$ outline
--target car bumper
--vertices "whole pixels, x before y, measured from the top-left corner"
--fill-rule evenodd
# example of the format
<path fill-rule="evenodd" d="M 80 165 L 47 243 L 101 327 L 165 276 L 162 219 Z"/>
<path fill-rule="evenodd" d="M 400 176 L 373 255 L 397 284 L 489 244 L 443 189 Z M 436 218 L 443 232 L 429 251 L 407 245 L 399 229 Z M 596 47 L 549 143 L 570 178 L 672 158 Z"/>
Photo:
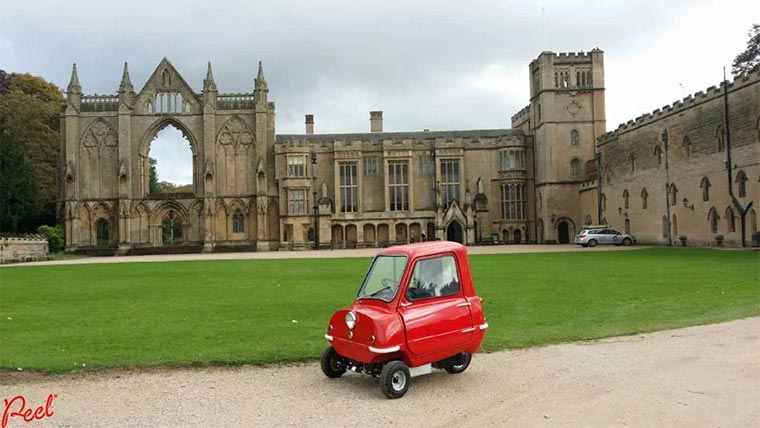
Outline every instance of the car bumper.
<path fill-rule="evenodd" d="M 374 346 L 357 342 L 352 340 L 331 336 L 326 334 L 325 339 L 331 344 L 338 354 L 351 360 L 367 364 L 371 364 L 389 360 L 392 356 L 401 352 L 401 345 L 387 346 Z"/>

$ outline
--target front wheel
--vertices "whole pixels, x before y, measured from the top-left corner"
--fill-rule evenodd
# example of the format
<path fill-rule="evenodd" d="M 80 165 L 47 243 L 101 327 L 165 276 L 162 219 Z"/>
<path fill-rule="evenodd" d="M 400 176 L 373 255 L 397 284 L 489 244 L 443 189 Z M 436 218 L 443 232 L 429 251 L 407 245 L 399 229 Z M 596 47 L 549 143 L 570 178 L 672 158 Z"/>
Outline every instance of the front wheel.
<path fill-rule="evenodd" d="M 329 346 L 323 353 L 320 361 L 320 365 L 323 372 L 328 378 L 337 378 L 343 375 L 346 371 L 345 365 L 342 363 L 342 359 L 332 346 Z"/>
<path fill-rule="evenodd" d="M 454 361 L 449 365 L 443 368 L 444 370 L 451 374 L 458 374 L 464 372 L 469 366 L 472 358 L 472 354 L 467 353 L 463 352 L 454 357 Z"/>
<path fill-rule="evenodd" d="M 381 390 L 387 398 L 394 399 L 403 397 L 407 391 L 409 386 L 410 375 L 408 367 L 403 361 L 397 360 L 393 360 L 384 365 L 380 375 L 380 382 Z"/>
<path fill-rule="evenodd" d="M 592 239 L 588 242 L 588 246 L 594 248 L 592 247 L 596 247 L 598 243 L 597 241 Z"/>

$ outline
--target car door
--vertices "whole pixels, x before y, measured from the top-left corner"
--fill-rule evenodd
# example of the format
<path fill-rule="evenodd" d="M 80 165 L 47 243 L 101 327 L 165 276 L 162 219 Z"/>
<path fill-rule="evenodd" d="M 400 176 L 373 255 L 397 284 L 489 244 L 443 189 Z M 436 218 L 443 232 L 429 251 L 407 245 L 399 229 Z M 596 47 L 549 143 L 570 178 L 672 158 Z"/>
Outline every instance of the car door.
<path fill-rule="evenodd" d="M 470 303 L 464 299 L 455 257 L 451 255 L 443 255 L 416 261 L 412 274 L 398 309 L 405 325 L 408 350 L 415 355 L 422 355 L 468 343 L 473 337 L 472 321 L 470 313 Z"/>

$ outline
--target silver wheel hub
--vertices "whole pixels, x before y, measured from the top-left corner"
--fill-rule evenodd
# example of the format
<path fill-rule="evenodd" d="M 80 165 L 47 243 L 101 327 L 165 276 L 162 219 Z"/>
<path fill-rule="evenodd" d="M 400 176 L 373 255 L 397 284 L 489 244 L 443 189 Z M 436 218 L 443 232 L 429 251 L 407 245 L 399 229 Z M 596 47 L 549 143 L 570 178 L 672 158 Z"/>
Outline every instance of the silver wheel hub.
<path fill-rule="evenodd" d="M 399 370 L 393 374 L 391 382 L 392 386 L 395 391 L 401 391 L 405 387 L 407 380 L 407 376 L 403 371 Z"/>

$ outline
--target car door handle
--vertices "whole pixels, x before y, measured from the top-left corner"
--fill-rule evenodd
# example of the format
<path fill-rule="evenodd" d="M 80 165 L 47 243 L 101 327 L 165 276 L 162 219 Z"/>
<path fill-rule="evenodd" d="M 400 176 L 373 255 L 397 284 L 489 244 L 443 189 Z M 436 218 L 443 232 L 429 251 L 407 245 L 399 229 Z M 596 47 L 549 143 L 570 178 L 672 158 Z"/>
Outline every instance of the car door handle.
<path fill-rule="evenodd" d="M 400 302 L 400 306 L 403 308 L 406 308 L 410 306 L 411 306 L 412 303 L 410 302 L 402 302 L 401 304 Z"/>
<path fill-rule="evenodd" d="M 469 306 L 472 304 L 469 302 L 463 302 L 465 303 L 460 303 L 455 306 L 459 307 L 464 307 Z"/>

